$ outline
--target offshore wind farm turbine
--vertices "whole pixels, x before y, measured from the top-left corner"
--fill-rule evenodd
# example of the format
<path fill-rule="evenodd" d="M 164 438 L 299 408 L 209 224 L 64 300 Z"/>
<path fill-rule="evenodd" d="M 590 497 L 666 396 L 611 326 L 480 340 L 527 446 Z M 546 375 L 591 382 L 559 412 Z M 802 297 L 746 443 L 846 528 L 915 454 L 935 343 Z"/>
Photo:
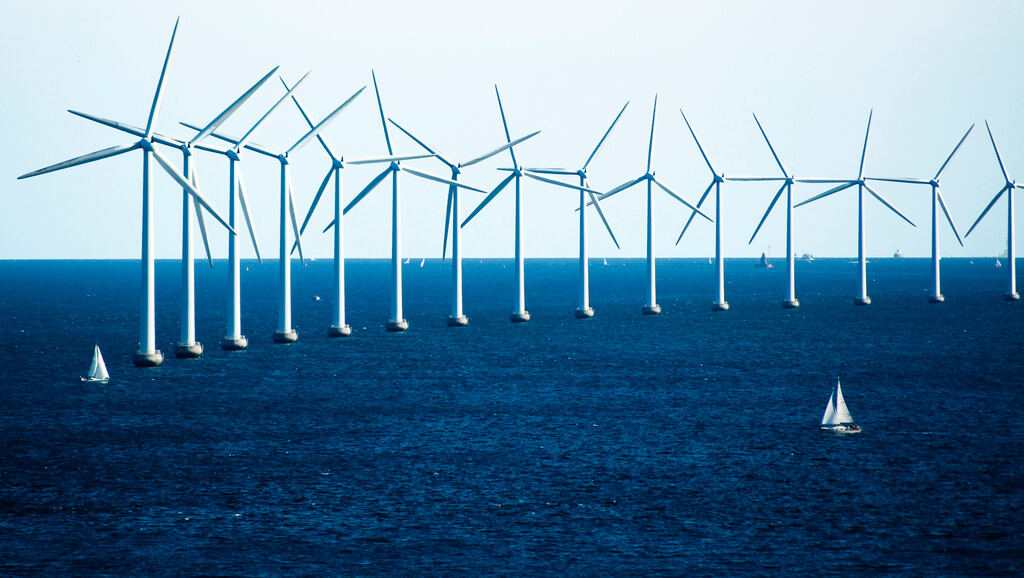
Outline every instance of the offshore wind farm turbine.
<path fill-rule="evenodd" d="M 929 297 L 929 303 L 940 303 L 944 301 L 940 286 L 940 266 L 938 226 L 938 208 L 941 208 L 958 242 L 963 246 L 962 242 L 947 208 L 939 191 L 939 178 L 942 173 L 974 127 L 973 123 L 942 165 L 934 177 L 930 180 L 906 178 L 874 178 L 868 177 L 867 180 L 914 184 L 926 184 L 931 186 L 932 192 L 932 205 L 931 226 L 933 281 L 932 293 Z"/>
<path fill-rule="evenodd" d="M 589 189 L 589 182 L 587 176 L 587 169 L 590 163 L 595 159 L 604 143 L 628 106 L 628 101 L 620 111 L 581 168 L 574 171 L 569 169 L 553 168 L 535 168 L 523 169 L 525 175 L 537 179 L 537 173 L 579 177 L 579 188 L 580 204 L 578 209 L 580 213 L 579 230 L 579 304 L 574 313 L 576 318 L 592 318 L 595 312 L 589 303 L 589 261 L 587 237 L 587 218 L 586 209 L 588 196 L 598 213 L 617 248 L 620 247 L 599 203 L 598 197 L 600 193 L 596 193 Z M 547 179 L 539 179 L 548 182 L 552 182 Z"/>
<path fill-rule="evenodd" d="M 344 238 L 344 223 L 342 213 L 342 172 L 346 164 L 355 165 L 397 161 L 428 157 L 432 155 L 417 155 L 370 157 L 348 159 L 335 155 L 323 134 L 317 134 L 316 137 L 333 162 L 321 184 L 300 228 L 299 237 L 304 231 L 332 177 L 334 181 L 334 218 L 324 231 L 334 227 L 334 301 L 332 305 L 332 323 L 327 332 L 330 337 L 345 337 L 351 335 L 351 328 L 345 323 Z M 316 127 L 295 95 L 292 99 L 310 128 Z M 281 79 L 287 91 L 289 86 Z M 297 241 L 291 252 L 298 247 Z"/>
<path fill-rule="evenodd" d="M 215 132 L 210 133 L 216 138 L 230 143 L 234 146 L 226 150 L 200 147 L 201 149 L 221 154 L 229 158 L 229 217 L 232 227 L 235 222 L 236 206 L 240 205 L 243 212 L 257 258 L 262 263 L 255 231 L 252 226 L 240 168 L 241 152 L 244 147 L 256 151 L 257 145 L 249 146 L 250 142 L 258 129 L 279 109 L 281 104 L 296 90 L 309 73 L 308 72 L 280 99 L 239 139 L 233 139 Z M 240 258 L 237 249 L 236 236 L 229 236 L 228 258 L 229 264 L 230 303 L 228 313 L 227 334 L 221 342 L 222 349 L 231 351 L 246 350 L 249 341 L 241 332 L 240 271 Z M 182 122 L 182 125 L 197 131 L 203 130 L 196 126 Z"/>
<path fill-rule="evenodd" d="M 712 311 L 725 311 L 730 308 L 725 298 L 724 263 L 721 246 L 722 205 L 721 198 L 721 184 L 726 181 L 764 181 L 785 180 L 778 177 L 726 177 L 724 173 L 718 173 L 713 166 L 705 152 L 696 134 L 682 110 L 680 109 L 683 118 L 702 156 L 712 175 L 712 179 L 699 200 L 696 206 L 701 207 L 713 188 L 715 192 L 715 204 L 716 208 L 715 225 L 715 243 L 717 286 L 716 300 L 712 305 Z M 675 243 L 678 245 L 696 214 L 692 212 Z"/>
<path fill-rule="evenodd" d="M 162 364 L 163 354 L 156 348 L 155 329 L 155 266 L 151 236 L 150 169 L 151 159 L 155 159 L 162 168 L 220 222 L 229 230 L 231 237 L 236 232 L 207 202 L 189 180 L 176 169 L 153 145 L 155 140 L 153 128 L 161 107 L 164 83 L 173 48 L 178 22 L 176 22 L 159 80 L 145 131 L 136 143 L 112 147 L 91 153 L 23 175 L 18 179 L 27 178 L 111 157 L 138 149 L 143 150 L 142 207 L 141 275 L 140 318 L 140 339 L 139 348 L 133 356 L 133 363 L 139 367 L 152 367 Z"/>
<path fill-rule="evenodd" d="M 249 149 L 279 161 L 280 167 L 279 265 L 278 327 L 273 335 L 273 342 L 281 344 L 293 343 L 298 340 L 298 335 L 291 325 L 291 287 L 290 264 L 288 241 L 288 221 L 290 216 L 296 246 L 302 260 L 301 233 L 294 210 L 293 187 L 290 171 L 290 155 L 298 151 L 314 138 L 334 120 L 366 87 L 360 89 L 319 123 L 308 131 L 285 152 L 275 152 L 263 146 L 251 144 L 247 145 Z M 230 138 L 219 135 L 214 135 L 237 146 Z M 293 95 L 286 85 L 286 95 L 283 99 Z"/>
<path fill-rule="evenodd" d="M 403 171 L 422 178 L 483 193 L 486 192 L 454 180 L 445 178 L 400 164 L 400 160 L 392 160 L 390 166 L 371 181 L 345 208 L 342 214 L 346 214 L 389 175 L 392 175 L 392 261 L 391 266 L 393 290 L 392 294 L 391 317 L 386 326 L 388 332 L 405 332 L 408 328 L 408 323 L 403 317 L 402 302 L 401 237 L 399 173 Z M 375 89 L 379 111 L 389 155 L 394 156 L 387 124 L 387 117 L 384 111 L 374 73 L 371 71 Z"/>
<path fill-rule="evenodd" d="M 653 192 L 652 184 L 656 185 L 669 195 L 709 221 L 713 220 L 695 206 L 685 200 L 663 183 L 656 179 L 651 168 L 654 142 L 655 138 L 655 126 L 657 107 L 657 94 L 654 101 L 646 170 L 644 174 L 632 180 L 626 182 L 597 197 L 602 200 L 619 193 L 643 181 L 647 181 L 647 283 L 646 300 L 641 310 L 644 315 L 654 315 L 661 312 L 661 308 L 656 299 L 656 271 L 655 266 Z"/>
<path fill-rule="evenodd" d="M 1003 163 L 990 128 L 986 119 L 986 125 L 1005 183 L 1003 187 L 994 197 L 965 235 L 966 239 L 1001 196 L 1006 192 L 1008 205 L 1007 236 L 1008 278 L 1008 285 L 1007 292 L 1004 296 L 1005 301 L 1018 301 L 1020 297 L 1016 290 L 1015 265 L 1015 238 L 1014 215 L 1014 201 L 1013 197 L 1014 189 L 1024 189 L 1024 185 L 1016 183 L 1010 179 Z"/>
<path fill-rule="evenodd" d="M 193 235 L 191 226 L 192 210 L 190 203 L 194 204 L 209 264 L 213 266 L 204 219 L 199 204 L 190 194 L 188 189 L 183 189 L 182 232 L 182 287 L 180 341 L 173 350 L 177 358 L 197 358 L 202 355 L 203 347 L 195 338 L 195 305 Z M 181 149 L 183 158 L 183 175 L 198 189 L 196 172 L 191 160 L 193 147 L 208 150 L 219 151 L 199 144 L 215 130 L 267 81 L 277 69 L 276 67 L 266 75 L 216 117 L 194 137 L 188 141 L 181 141 L 154 133 L 154 141 Z M 133 126 L 72 110 L 71 113 L 93 121 L 140 137 L 144 136 L 144 130 Z"/>
<path fill-rule="evenodd" d="M 858 255 L 860 275 L 860 291 L 858 297 L 854 301 L 855 305 L 862 306 L 870 305 L 871 301 L 867 293 L 864 216 L 864 191 L 866 190 L 880 202 L 912 226 L 917 226 L 901 213 L 866 183 L 863 174 L 864 164 L 873 109 L 869 116 L 860 165 L 857 178 L 849 180 L 829 179 L 797 179 L 798 182 L 811 183 L 841 183 L 840 185 L 794 206 L 799 207 L 855 186 L 858 186 Z"/>
<path fill-rule="evenodd" d="M 515 178 L 515 264 L 516 298 L 515 308 L 509 318 L 514 323 L 524 323 L 529 321 L 529 314 L 526 310 L 525 269 L 522 252 L 522 198 L 519 181 L 525 173 L 515 157 L 515 151 L 508 123 L 505 118 L 505 110 L 502 106 L 502 95 L 495 84 L 495 94 L 498 98 L 498 110 L 502 116 L 502 124 L 505 128 L 505 139 L 509 144 L 509 154 L 512 158 L 512 167 L 508 176 L 503 179 L 494 190 L 489 193 L 461 224 L 464 226 L 507 187 L 510 181 Z M 568 186 L 556 180 L 535 175 L 533 177 Z"/>
<path fill-rule="evenodd" d="M 448 234 L 450 228 L 452 232 L 452 276 L 451 313 L 446 322 L 449 327 L 459 327 L 468 325 L 468 317 L 463 314 L 461 227 L 459 225 L 459 187 L 449 184 L 442 255 L 445 259 L 448 243 Z M 457 181 L 462 169 L 483 161 L 503 151 L 540 133 L 536 131 L 530 134 L 505 144 L 482 155 L 463 162 L 454 162 L 439 153 L 435 149 L 390 118 L 388 120 L 428 152 L 431 156 L 435 156 L 451 170 L 451 181 Z M 455 227 L 450 227 L 453 222 Z"/>

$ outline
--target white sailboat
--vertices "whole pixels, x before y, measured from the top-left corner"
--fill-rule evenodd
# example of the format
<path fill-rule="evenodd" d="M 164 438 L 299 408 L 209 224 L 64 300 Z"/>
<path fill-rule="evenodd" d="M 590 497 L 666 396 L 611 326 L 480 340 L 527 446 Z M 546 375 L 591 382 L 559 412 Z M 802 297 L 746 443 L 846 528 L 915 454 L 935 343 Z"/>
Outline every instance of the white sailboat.
<path fill-rule="evenodd" d="M 856 424 L 855 424 L 845 402 L 838 377 L 834 388 L 823 416 L 821 426 L 822 430 L 837 433 L 859 433 L 862 429 Z"/>
<path fill-rule="evenodd" d="M 422 268 L 424 266 L 425 262 L 425 258 L 423 258 L 419 266 Z"/>
<path fill-rule="evenodd" d="M 99 347 L 96 344 L 94 354 L 87 377 L 81 377 L 81 381 L 85 382 L 106 383 L 109 381 L 109 376 Z"/>

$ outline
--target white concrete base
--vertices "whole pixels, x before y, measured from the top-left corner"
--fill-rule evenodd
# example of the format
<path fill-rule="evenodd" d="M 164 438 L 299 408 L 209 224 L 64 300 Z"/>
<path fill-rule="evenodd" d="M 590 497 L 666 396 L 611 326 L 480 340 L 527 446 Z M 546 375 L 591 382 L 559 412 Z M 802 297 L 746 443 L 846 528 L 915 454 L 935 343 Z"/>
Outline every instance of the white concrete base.
<path fill-rule="evenodd" d="M 248 342 L 246 336 L 239 336 L 237 337 L 225 337 L 221 343 L 221 349 L 228 351 L 241 351 L 247 349 Z"/>
<path fill-rule="evenodd" d="M 331 326 L 328 330 L 328 337 L 347 337 L 351 335 L 351 330 L 350 326 L 346 324 L 342 326 Z"/>
<path fill-rule="evenodd" d="M 298 339 L 297 331 L 291 330 L 285 331 L 275 330 L 273 337 L 274 343 L 283 344 L 288 344 L 296 342 Z"/>
<path fill-rule="evenodd" d="M 464 315 L 457 317 L 449 316 L 446 321 L 447 327 L 464 327 L 468 325 L 468 317 Z"/>
<path fill-rule="evenodd" d="M 784 300 L 782 303 L 782 307 L 785 309 L 794 309 L 799 307 L 801 305 L 797 299 L 791 300 Z"/>
<path fill-rule="evenodd" d="M 657 303 L 653 305 L 644 305 L 641 310 L 643 315 L 656 315 L 661 313 L 661 307 Z"/>
<path fill-rule="evenodd" d="M 1004 295 L 1004 300 L 1009 302 L 1013 301 L 1017 301 L 1021 298 L 1020 297 L 1018 293 L 1012 293 Z"/>
<path fill-rule="evenodd" d="M 711 309 L 714 312 L 727 311 L 729 308 L 729 304 L 725 301 L 718 303 L 713 303 Z"/>
<path fill-rule="evenodd" d="M 403 319 L 396 321 L 389 321 L 386 325 L 386 330 L 389 332 L 403 332 L 407 330 L 409 326 L 408 322 Z"/>
<path fill-rule="evenodd" d="M 855 298 L 853 303 L 857 306 L 867 306 L 871 304 L 871 299 L 867 296 L 863 298 Z"/>
<path fill-rule="evenodd" d="M 158 349 L 152 352 L 148 352 L 137 351 L 133 356 L 133 364 L 137 367 L 155 367 L 160 365 L 164 359 L 163 354 Z"/>
<path fill-rule="evenodd" d="M 928 300 L 930 304 L 931 303 L 942 303 L 944 302 L 944 298 L 940 293 L 939 295 L 929 296 Z"/>
<path fill-rule="evenodd" d="M 588 307 L 584 309 L 577 308 L 574 312 L 575 317 L 579 319 L 583 319 L 592 318 L 594 315 L 594 308 Z"/>
<path fill-rule="evenodd" d="M 201 357 L 203 352 L 203 348 L 200 342 L 188 343 L 179 342 L 175 347 L 174 351 L 175 357 L 179 358 L 192 359 Z"/>
<path fill-rule="evenodd" d="M 519 323 L 528 322 L 531 318 L 529 313 L 526 310 L 521 312 L 513 313 L 510 317 L 511 322 L 515 323 Z"/>

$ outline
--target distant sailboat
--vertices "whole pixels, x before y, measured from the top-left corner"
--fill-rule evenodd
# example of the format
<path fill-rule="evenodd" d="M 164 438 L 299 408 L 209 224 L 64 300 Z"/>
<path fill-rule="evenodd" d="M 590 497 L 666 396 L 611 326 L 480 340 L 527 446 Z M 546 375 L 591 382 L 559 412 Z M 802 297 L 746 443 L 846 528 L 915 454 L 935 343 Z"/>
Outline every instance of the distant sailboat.
<path fill-rule="evenodd" d="M 419 266 L 422 268 L 423 267 L 425 262 L 425 258 L 423 258 Z"/>
<path fill-rule="evenodd" d="M 605 257 L 603 260 L 603 265 L 608 265 L 607 259 Z"/>
<path fill-rule="evenodd" d="M 837 433 L 859 433 L 862 429 L 856 424 L 855 424 L 845 402 L 838 377 L 837 377 L 837 381 L 823 416 L 821 426 L 822 430 Z"/>
<path fill-rule="evenodd" d="M 89 371 L 87 376 L 81 377 L 81 381 L 85 382 L 106 383 L 110 380 L 99 346 L 95 345 L 94 356 L 91 363 Z"/>
<path fill-rule="evenodd" d="M 1000 260 L 998 259 L 996 259 L 995 264 L 996 267 L 1002 267 L 1002 264 Z"/>
<path fill-rule="evenodd" d="M 402 263 L 407 264 L 411 263 L 410 262 L 410 259 L 408 258 Z"/>

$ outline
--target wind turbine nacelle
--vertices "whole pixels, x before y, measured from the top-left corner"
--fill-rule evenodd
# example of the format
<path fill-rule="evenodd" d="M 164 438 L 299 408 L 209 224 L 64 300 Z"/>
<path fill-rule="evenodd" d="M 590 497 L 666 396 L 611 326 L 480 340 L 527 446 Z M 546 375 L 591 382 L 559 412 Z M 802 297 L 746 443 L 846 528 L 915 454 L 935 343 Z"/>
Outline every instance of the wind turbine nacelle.
<path fill-rule="evenodd" d="M 277 155 L 277 158 L 282 165 L 288 165 L 289 161 L 287 155 L 284 153 Z"/>
<path fill-rule="evenodd" d="M 153 143 L 148 139 L 144 138 L 139 141 L 139 145 L 144 151 L 149 152 L 153 152 L 154 150 Z"/>
<path fill-rule="evenodd" d="M 235 150 L 230 150 L 226 152 L 226 156 L 233 161 L 237 162 L 241 160 L 240 156 L 239 151 Z"/>

